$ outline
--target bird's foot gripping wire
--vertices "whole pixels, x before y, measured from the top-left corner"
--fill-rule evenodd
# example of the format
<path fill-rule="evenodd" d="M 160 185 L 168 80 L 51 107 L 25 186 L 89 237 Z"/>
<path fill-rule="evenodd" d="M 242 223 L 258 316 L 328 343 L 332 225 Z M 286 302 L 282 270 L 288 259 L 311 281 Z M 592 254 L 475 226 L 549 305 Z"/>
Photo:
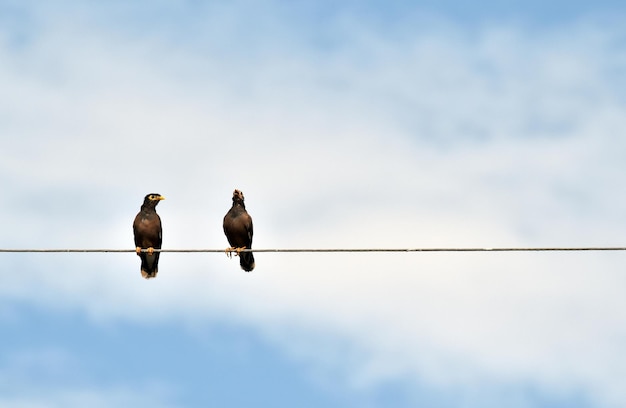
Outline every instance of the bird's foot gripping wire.
<path fill-rule="evenodd" d="M 144 252 L 148 254 L 149 255 L 153 255 L 154 251 L 154 249 L 153 247 L 149 247 L 143 251 L 144 250 L 140 247 L 136 247 L 136 253 L 139 254 L 142 252 Z"/>
<path fill-rule="evenodd" d="M 242 250 L 246 249 L 245 245 L 244 247 L 236 247 L 238 248 L 232 247 L 226 248 L 225 251 L 226 255 L 230 258 L 232 258 L 232 253 L 234 252 L 237 254 L 234 256 L 239 256 Z"/>

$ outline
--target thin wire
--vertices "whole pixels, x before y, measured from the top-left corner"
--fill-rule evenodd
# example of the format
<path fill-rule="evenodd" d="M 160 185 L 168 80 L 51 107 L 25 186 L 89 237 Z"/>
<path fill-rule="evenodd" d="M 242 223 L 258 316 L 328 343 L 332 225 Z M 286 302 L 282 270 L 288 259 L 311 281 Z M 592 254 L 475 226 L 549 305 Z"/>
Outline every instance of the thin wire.
<path fill-rule="evenodd" d="M 251 252 L 260 253 L 264 252 L 281 253 L 338 253 L 361 252 L 505 252 L 564 251 L 626 251 L 626 247 L 465 247 L 458 248 L 450 247 L 448 248 L 324 248 L 320 249 L 302 248 L 260 249 L 243 249 L 238 252 Z M 135 249 L 0 249 L 0 253 L 127 253 L 136 252 Z M 187 253 L 212 253 L 237 252 L 223 249 L 154 249 L 153 252 Z M 142 249 L 141 252 L 148 252 L 148 249 Z"/>

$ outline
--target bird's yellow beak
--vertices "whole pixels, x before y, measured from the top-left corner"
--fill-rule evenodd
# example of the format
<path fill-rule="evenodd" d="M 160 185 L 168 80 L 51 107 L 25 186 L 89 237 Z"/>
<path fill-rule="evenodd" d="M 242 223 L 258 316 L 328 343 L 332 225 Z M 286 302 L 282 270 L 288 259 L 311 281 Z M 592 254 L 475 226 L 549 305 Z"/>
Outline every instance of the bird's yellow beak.
<path fill-rule="evenodd" d="M 158 200 L 165 200 L 165 197 L 164 196 L 160 196 L 159 195 Z"/>

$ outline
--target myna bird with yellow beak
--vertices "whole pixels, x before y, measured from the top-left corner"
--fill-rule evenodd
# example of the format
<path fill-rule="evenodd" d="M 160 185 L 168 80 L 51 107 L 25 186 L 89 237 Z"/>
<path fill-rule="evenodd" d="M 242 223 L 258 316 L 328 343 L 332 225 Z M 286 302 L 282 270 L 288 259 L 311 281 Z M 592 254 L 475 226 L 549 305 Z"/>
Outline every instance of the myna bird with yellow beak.
<path fill-rule="evenodd" d="M 240 266 L 244 271 L 249 272 L 253 270 L 255 266 L 255 260 L 252 252 L 240 252 L 244 249 L 251 249 L 253 234 L 253 228 L 252 219 L 246 210 L 245 206 L 243 193 L 239 190 L 235 189 L 233 193 L 232 202 L 232 206 L 225 216 L 223 222 L 223 230 L 231 247 L 226 250 L 229 253 L 234 250 L 240 258 Z"/>
<path fill-rule="evenodd" d="M 162 228 L 160 216 L 156 212 L 156 207 L 159 202 L 165 198 L 159 194 L 152 193 L 145 196 L 144 201 L 139 212 L 136 216 L 133 224 L 134 240 L 137 254 L 141 260 L 141 273 L 143 277 L 147 279 L 156 277 L 158 270 L 158 264 L 160 252 L 154 252 L 154 249 L 161 249 L 162 241 Z M 148 251 L 142 253 L 142 248 Z"/>

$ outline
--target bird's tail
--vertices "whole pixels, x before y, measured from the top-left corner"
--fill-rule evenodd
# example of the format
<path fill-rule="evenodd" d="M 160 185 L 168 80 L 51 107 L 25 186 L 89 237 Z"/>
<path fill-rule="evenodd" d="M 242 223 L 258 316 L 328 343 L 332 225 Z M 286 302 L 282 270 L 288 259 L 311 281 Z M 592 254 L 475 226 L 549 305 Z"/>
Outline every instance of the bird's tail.
<path fill-rule="evenodd" d="M 158 272 L 158 261 L 160 253 L 155 253 L 151 254 L 145 253 L 141 253 L 141 272 L 142 276 L 146 279 L 155 278 Z"/>
<path fill-rule="evenodd" d="M 141 271 L 142 277 L 146 279 L 148 279 L 155 278 L 158 272 L 158 270 L 154 270 L 153 272 L 149 272 L 142 268 Z"/>
<path fill-rule="evenodd" d="M 255 262 L 254 257 L 252 252 L 241 252 L 239 255 L 241 268 L 245 271 L 248 272 L 252 271 L 255 267 Z"/>

